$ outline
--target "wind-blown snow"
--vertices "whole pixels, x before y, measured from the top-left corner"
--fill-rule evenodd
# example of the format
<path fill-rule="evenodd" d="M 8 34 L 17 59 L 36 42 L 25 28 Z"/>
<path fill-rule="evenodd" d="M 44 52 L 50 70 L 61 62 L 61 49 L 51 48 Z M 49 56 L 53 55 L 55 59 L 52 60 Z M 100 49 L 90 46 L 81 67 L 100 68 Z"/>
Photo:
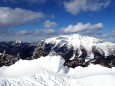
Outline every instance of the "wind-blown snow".
<path fill-rule="evenodd" d="M 74 69 L 66 67 L 63 66 L 64 61 L 62 57 L 60 56 L 45 56 L 47 57 L 42 57 L 36 60 L 27 61 L 25 60 L 21 60 L 13 65 L 8 67 L 4 67 L 6 66 L 0 68 L 0 86 L 76 86 L 74 85 L 79 86 L 114 86 L 115 84 L 114 79 L 115 81 L 115 68 L 110 69 L 110 68 L 103 67 L 99 65 L 91 65 L 85 68 L 79 67 L 77 67 Z"/>

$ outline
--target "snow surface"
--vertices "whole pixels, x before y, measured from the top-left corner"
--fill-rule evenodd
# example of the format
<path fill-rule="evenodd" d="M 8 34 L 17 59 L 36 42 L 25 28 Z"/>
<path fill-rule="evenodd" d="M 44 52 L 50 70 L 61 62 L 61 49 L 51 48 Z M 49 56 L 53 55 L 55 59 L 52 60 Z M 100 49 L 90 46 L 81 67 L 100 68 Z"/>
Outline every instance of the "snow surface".
<path fill-rule="evenodd" d="M 60 56 L 45 56 L 47 57 L 42 57 L 36 60 L 26 61 L 28 60 L 21 60 L 13 65 L 8 67 L 4 67 L 6 66 L 0 68 L 0 86 L 114 86 L 115 84 L 115 68 L 110 69 L 105 67 L 103 67 L 99 65 L 91 65 L 85 68 L 79 67 L 77 67 L 74 69 L 66 67 L 63 66 L 64 61 L 62 57 Z"/>

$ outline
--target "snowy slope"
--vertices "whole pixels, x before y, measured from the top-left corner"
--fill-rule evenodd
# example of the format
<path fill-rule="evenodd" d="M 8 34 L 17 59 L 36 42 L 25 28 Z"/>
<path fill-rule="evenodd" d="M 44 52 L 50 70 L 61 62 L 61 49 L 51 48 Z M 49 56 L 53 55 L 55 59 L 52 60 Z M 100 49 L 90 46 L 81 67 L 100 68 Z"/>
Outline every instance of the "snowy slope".
<path fill-rule="evenodd" d="M 108 68 L 97 65 L 91 65 L 88 67 L 84 68 L 80 67 L 76 67 L 75 69 L 64 67 L 62 64 L 64 60 L 59 56 L 51 56 L 53 57 L 48 56 L 47 57 L 43 57 L 39 59 L 31 61 L 25 61 L 21 60 L 15 64 L 9 67 L 4 67 L 0 68 L 0 86 L 76 86 L 74 85 L 79 86 L 114 86 L 115 84 L 114 79 L 115 81 L 115 68 L 110 69 Z"/>

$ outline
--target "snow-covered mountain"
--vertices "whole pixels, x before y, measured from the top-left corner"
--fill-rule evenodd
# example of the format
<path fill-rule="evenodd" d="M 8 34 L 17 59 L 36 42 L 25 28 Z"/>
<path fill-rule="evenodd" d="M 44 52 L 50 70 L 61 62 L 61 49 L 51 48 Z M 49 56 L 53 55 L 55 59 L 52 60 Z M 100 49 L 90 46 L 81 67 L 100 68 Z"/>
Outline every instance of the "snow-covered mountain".
<path fill-rule="evenodd" d="M 18 39 L 17 40 L 16 39 L 14 43 L 16 44 L 19 44 L 19 46 L 22 42 Z"/>
<path fill-rule="evenodd" d="M 39 42 L 35 49 L 33 53 L 32 60 L 20 60 L 18 61 L 14 64 L 10 66 L 4 66 L 0 68 L 0 86 L 76 86 L 74 85 L 81 86 L 114 86 L 115 84 L 114 80 L 115 78 L 115 67 L 114 69 L 115 63 L 115 43 L 105 42 L 104 41 L 93 37 L 83 36 L 81 36 L 76 34 L 73 35 L 68 35 L 51 38 Z M 1 55 L 3 54 L 2 52 Z"/>
<path fill-rule="evenodd" d="M 44 41 L 39 42 L 37 47 L 33 55 L 33 58 L 40 58 L 41 56 L 45 56 L 49 55 L 52 56 L 57 55 L 61 55 L 65 60 L 64 66 L 65 65 L 75 68 L 77 66 L 82 66 L 84 67 L 89 65 L 90 63 L 99 64 L 103 66 L 110 67 L 115 65 L 115 44 L 113 43 L 107 42 L 103 42 L 105 41 L 92 37 L 85 36 L 81 36 L 79 35 L 76 34 L 72 35 L 67 35 L 51 38 L 48 39 Z"/>

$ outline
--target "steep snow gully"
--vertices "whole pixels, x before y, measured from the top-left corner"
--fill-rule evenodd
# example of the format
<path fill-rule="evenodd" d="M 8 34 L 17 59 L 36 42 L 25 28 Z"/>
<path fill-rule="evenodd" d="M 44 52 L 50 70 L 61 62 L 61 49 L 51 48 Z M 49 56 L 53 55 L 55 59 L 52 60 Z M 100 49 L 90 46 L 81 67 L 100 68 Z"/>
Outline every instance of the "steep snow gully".
<path fill-rule="evenodd" d="M 48 39 L 44 41 L 39 42 L 33 54 L 32 59 L 34 60 L 21 60 L 21 59 L 14 64 L 10 66 L 2 66 L 0 69 L 0 86 L 115 86 L 115 81 L 114 83 L 115 77 L 115 69 L 114 65 L 115 57 L 115 45 L 114 43 L 106 42 L 103 41 L 92 37 L 82 36 L 74 34 L 75 35 L 65 36 L 61 36 Z"/>

